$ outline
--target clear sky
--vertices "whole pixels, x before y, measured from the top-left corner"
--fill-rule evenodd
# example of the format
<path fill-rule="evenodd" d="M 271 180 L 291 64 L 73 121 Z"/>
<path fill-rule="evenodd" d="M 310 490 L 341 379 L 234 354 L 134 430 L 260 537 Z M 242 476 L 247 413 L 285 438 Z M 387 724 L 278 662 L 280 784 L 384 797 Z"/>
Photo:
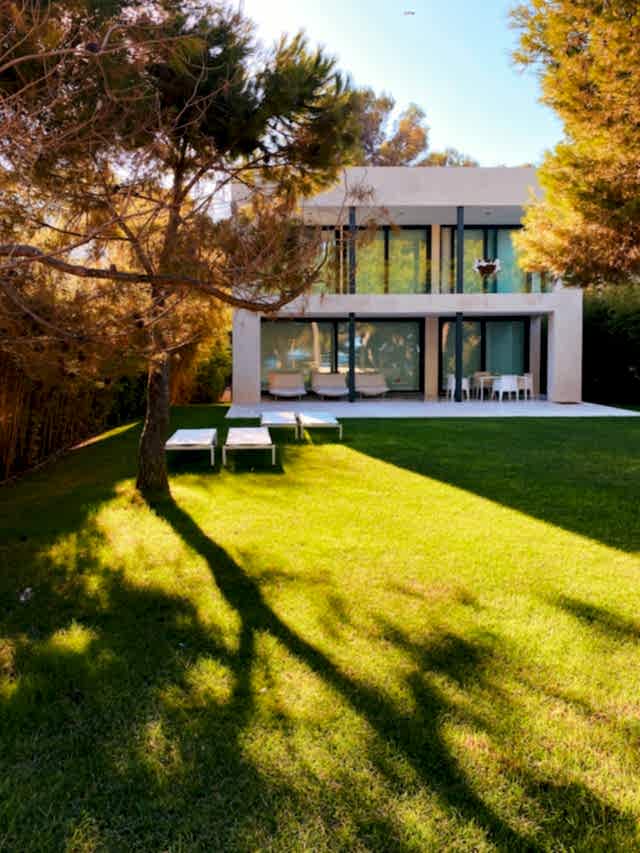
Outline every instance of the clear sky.
<path fill-rule="evenodd" d="M 366 85 L 393 95 L 399 108 L 412 101 L 426 109 L 431 149 L 453 146 L 474 156 L 483 165 L 538 163 L 544 151 L 561 138 L 561 126 L 552 112 L 538 103 L 538 83 L 531 71 L 524 74 L 514 67 L 509 56 L 517 35 L 508 27 L 508 11 L 512 0 L 235 0 L 257 24 L 259 38 L 269 46 L 282 33 L 304 29 L 311 42 L 324 45 L 358 86 Z M 414 10 L 414 15 L 404 15 L 405 10 Z"/>

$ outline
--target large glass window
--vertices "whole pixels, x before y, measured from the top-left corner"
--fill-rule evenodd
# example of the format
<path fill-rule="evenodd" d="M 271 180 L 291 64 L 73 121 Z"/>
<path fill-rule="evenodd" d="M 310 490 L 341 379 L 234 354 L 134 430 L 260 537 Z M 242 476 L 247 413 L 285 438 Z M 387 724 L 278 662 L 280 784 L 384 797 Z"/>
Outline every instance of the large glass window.
<path fill-rule="evenodd" d="M 313 293 L 342 293 L 344 276 L 344 259 L 340 244 L 336 239 L 336 232 L 332 229 L 322 229 L 320 236 L 319 261 L 325 260 L 317 279 L 312 288 Z"/>
<path fill-rule="evenodd" d="M 356 321 L 355 352 L 356 370 L 361 372 L 374 371 L 383 373 L 391 390 L 402 391 L 419 391 L 421 375 L 420 367 L 421 355 L 420 343 L 421 333 L 421 325 L 419 321 L 397 320 L 399 321 Z M 348 371 L 349 351 L 348 322 L 338 322 L 338 366 L 340 371 L 344 372 Z"/>
<path fill-rule="evenodd" d="M 515 321 L 486 321 L 486 370 L 495 374 L 523 374 L 525 359 L 524 347 L 525 341 L 525 321 L 520 319 Z"/>
<path fill-rule="evenodd" d="M 477 371 L 481 371 L 481 323 L 477 321 L 463 321 L 463 376 L 468 377 Z M 447 376 L 455 373 L 456 329 L 456 324 L 454 320 L 448 320 L 443 323 L 441 343 L 442 347 L 442 389 L 446 389 Z"/>
<path fill-rule="evenodd" d="M 374 231 L 364 229 L 358 233 L 356 244 L 356 292 L 368 294 L 379 294 L 385 292 L 385 236 L 384 231 L 379 229 Z"/>
<path fill-rule="evenodd" d="M 263 320 L 261 326 L 261 377 L 264 386 L 268 381 L 268 374 L 273 371 L 297 370 L 303 373 L 305 380 L 309 381 L 311 370 L 319 369 L 330 372 L 334 364 L 334 327 L 332 322 L 269 320 Z"/>
<path fill-rule="evenodd" d="M 546 278 L 538 274 L 528 274 L 521 269 L 518 263 L 518 253 L 513 241 L 513 237 L 519 229 L 506 227 L 490 228 L 472 228 L 465 228 L 464 237 L 464 267 L 463 280 L 465 293 L 489 292 L 494 293 L 540 292 L 546 290 Z M 441 230 L 440 253 L 440 292 L 455 292 L 456 274 L 456 228 L 444 225 Z M 483 281 L 482 277 L 473 269 L 475 260 L 485 258 L 493 259 L 497 257 L 500 261 L 501 268 L 498 274 Z"/>
<path fill-rule="evenodd" d="M 522 375 L 528 368 L 527 339 L 527 319 L 501 320 L 463 320 L 463 377 L 471 377 L 476 371 L 487 371 L 495 375 L 508 374 Z M 446 389 L 447 375 L 455 373 L 456 324 L 454 319 L 442 322 L 441 341 L 441 375 L 442 389 Z"/>
<path fill-rule="evenodd" d="M 427 289 L 427 277 L 429 273 L 427 232 L 427 228 L 405 229 L 394 229 L 388 230 L 389 250 L 388 291 L 392 293 L 424 293 Z"/>

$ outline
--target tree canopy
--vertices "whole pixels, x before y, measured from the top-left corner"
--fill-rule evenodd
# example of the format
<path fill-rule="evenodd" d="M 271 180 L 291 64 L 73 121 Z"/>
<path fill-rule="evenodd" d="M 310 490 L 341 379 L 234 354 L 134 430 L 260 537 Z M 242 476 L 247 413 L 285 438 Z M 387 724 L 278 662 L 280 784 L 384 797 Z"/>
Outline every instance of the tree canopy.
<path fill-rule="evenodd" d="M 511 15 L 521 37 L 515 59 L 521 66 L 534 68 L 540 76 L 543 101 L 556 111 L 564 123 L 565 139 L 546 155 L 539 174 L 546 197 L 529 207 L 520 243 L 528 269 L 549 269 L 570 281 L 582 284 L 625 279 L 640 273 L 640 39 L 640 8 L 636 0 L 530 0 L 517 6 Z"/>
<path fill-rule="evenodd" d="M 268 53 L 256 45 L 251 22 L 225 4 L 157 2 L 146 4 L 58 2 L 47 5 L 15 1 L 0 7 L 0 25 L 7 34 L 0 74 L 0 153 L 2 192 L 0 216 L 0 307 L 9 305 L 6 335 L 15 334 L 17 315 L 49 332 L 50 341 L 90 341 L 144 357 L 148 364 L 148 406 L 141 446 L 138 483 L 143 491 L 168 491 L 163 449 L 168 423 L 170 360 L 208 325 L 206 305 L 224 304 L 266 311 L 275 310 L 308 288 L 319 270 L 318 241 L 296 217 L 297 197 L 334 182 L 356 139 L 351 91 L 329 55 L 309 48 L 302 35 L 284 38 Z M 230 217 L 225 196 L 233 182 L 247 189 L 247 202 L 237 216 Z M 24 144 L 14 144 L 18 130 Z"/>
<path fill-rule="evenodd" d="M 426 123 L 426 112 L 417 104 L 409 104 L 399 115 L 396 121 L 391 120 L 397 103 L 391 95 L 384 93 L 377 95 L 370 87 L 355 91 L 354 104 L 359 132 L 355 161 L 357 165 L 388 166 L 478 166 L 477 161 L 453 148 L 447 148 L 443 151 L 429 151 L 429 128 Z"/>

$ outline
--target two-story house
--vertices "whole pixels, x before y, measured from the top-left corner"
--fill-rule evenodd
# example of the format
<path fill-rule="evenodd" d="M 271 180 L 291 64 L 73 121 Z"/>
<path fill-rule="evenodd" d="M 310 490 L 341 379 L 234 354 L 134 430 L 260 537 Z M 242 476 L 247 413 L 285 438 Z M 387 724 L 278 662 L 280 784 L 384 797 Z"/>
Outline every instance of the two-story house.
<path fill-rule="evenodd" d="M 256 404 L 262 397 L 270 371 L 299 370 L 307 380 L 313 370 L 346 373 L 353 393 L 355 372 L 372 369 L 384 374 L 392 393 L 432 400 L 443 394 L 447 376 L 456 376 L 456 399 L 461 398 L 462 379 L 482 370 L 496 374 L 532 374 L 535 392 L 561 404 L 581 401 L 582 325 L 582 292 L 520 268 L 512 238 L 521 225 L 525 204 L 539 189 L 533 168 L 437 168 L 371 167 L 346 169 L 342 181 L 334 188 L 306 201 L 303 213 L 310 224 L 323 227 L 329 256 L 321 285 L 271 317 L 237 309 L 233 319 L 233 400 L 239 404 Z M 501 268 L 495 275 L 482 277 L 473 267 L 477 259 L 499 259 Z M 349 206 L 349 194 L 354 185 L 369 189 L 366 201 Z M 367 222 L 366 239 L 359 239 Z"/>

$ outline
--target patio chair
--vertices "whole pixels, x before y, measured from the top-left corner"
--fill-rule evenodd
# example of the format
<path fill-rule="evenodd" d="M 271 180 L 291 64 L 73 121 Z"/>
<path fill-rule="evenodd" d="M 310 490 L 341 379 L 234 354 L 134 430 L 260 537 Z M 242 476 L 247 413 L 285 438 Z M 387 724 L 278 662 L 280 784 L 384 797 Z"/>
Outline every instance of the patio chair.
<path fill-rule="evenodd" d="M 306 394 L 306 390 L 302 374 L 298 371 L 278 372 L 269 372 L 268 381 L 268 390 L 271 395 L 277 397 L 290 398 L 297 397 L 300 399 Z"/>
<path fill-rule="evenodd" d="M 349 391 L 346 382 L 344 374 L 338 373 L 321 373 L 313 370 L 311 380 L 311 387 L 314 393 L 321 397 L 343 397 L 348 395 Z"/>
<path fill-rule="evenodd" d="M 492 397 L 498 396 L 500 402 L 502 402 L 504 393 L 507 393 L 507 399 L 509 399 L 510 395 L 514 393 L 516 401 L 518 398 L 518 379 L 517 375 L 512 375 L 506 374 L 496 378 L 492 384 Z"/>
<path fill-rule="evenodd" d="M 362 397 L 384 396 L 389 391 L 389 387 L 383 374 L 376 372 L 369 372 L 367 373 L 356 373 L 355 380 L 355 384 L 356 392 Z"/>
<path fill-rule="evenodd" d="M 447 379 L 446 394 L 449 399 L 453 400 L 455 395 L 456 380 L 454 374 L 448 374 Z M 461 386 L 462 392 L 462 397 L 465 393 L 468 401 L 469 400 L 470 392 L 470 385 L 468 377 L 463 377 Z"/>
<path fill-rule="evenodd" d="M 518 391 L 518 397 L 521 391 L 524 399 L 533 399 L 533 377 L 531 373 L 527 373 L 517 377 Z"/>

